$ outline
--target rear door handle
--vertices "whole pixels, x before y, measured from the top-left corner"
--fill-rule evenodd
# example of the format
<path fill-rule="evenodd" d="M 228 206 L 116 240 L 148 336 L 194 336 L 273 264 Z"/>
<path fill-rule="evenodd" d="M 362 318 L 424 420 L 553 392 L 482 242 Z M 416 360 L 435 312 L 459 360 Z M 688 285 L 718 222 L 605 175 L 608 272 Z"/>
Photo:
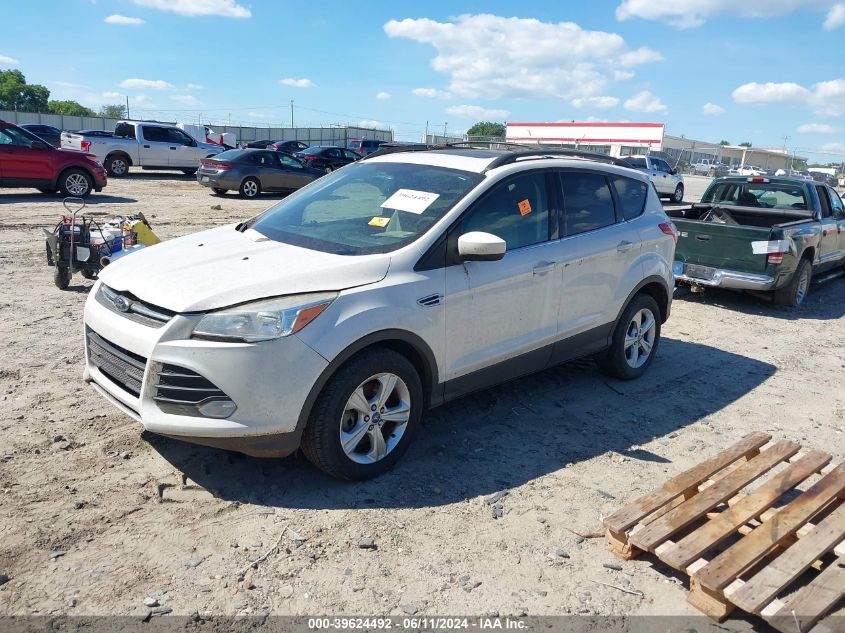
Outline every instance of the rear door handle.
<path fill-rule="evenodd" d="M 629 241 L 625 240 L 620 242 L 617 246 L 617 251 L 621 253 L 628 252 L 633 247 L 633 243 Z"/>
<path fill-rule="evenodd" d="M 149 149 L 150 147 L 150 145 L 143 145 L 143 148 L 145 148 Z"/>
<path fill-rule="evenodd" d="M 543 275 L 553 270 L 556 266 L 556 262 L 546 262 L 548 263 L 539 264 L 533 268 L 533 275 Z"/>
<path fill-rule="evenodd" d="M 169 147 L 170 150 L 175 150 L 178 148 L 174 147 Z"/>
<path fill-rule="evenodd" d="M 711 238 L 711 236 L 702 234 L 698 235 L 696 235 L 696 239 L 700 241 L 709 241 Z"/>

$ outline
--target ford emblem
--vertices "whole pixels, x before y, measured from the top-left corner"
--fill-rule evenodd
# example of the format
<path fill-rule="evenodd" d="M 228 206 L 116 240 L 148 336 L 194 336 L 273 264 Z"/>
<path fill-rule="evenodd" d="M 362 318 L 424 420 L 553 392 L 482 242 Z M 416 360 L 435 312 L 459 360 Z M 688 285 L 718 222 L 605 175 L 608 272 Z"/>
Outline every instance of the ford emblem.
<path fill-rule="evenodd" d="M 111 301 L 117 310 L 123 312 L 128 312 L 131 306 L 131 302 L 127 299 L 120 295 L 115 295 L 117 296 L 111 297 Z"/>

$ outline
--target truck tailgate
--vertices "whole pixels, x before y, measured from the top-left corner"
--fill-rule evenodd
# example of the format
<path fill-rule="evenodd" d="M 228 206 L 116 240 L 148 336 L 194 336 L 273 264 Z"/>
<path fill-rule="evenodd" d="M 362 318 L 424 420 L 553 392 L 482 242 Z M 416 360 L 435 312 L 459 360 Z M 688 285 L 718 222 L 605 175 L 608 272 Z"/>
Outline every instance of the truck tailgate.
<path fill-rule="evenodd" d="M 71 149 L 82 150 L 82 142 L 84 138 L 82 135 L 70 132 L 62 132 L 61 137 L 61 147 Z"/>
<path fill-rule="evenodd" d="M 675 255 L 676 261 L 684 262 L 693 273 L 697 266 L 725 269 L 753 273 L 763 273 L 767 264 L 767 257 L 765 253 L 757 254 L 753 252 L 752 242 L 770 241 L 773 230 L 769 228 L 736 225 L 675 218 L 673 220 L 680 232 Z"/>

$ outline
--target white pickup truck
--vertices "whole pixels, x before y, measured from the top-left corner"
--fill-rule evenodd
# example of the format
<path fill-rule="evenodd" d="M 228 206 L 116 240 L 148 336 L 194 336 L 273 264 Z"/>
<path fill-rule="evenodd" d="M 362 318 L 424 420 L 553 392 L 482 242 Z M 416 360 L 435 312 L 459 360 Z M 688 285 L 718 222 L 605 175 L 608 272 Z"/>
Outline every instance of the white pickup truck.
<path fill-rule="evenodd" d="M 127 174 L 130 166 L 138 166 L 147 169 L 179 170 L 187 174 L 195 174 L 202 159 L 216 155 L 226 149 L 220 145 L 200 142 L 174 125 L 141 121 L 119 121 L 115 127 L 114 136 L 107 137 L 68 132 L 63 132 L 61 138 L 61 146 L 96 154 L 111 177 L 120 177 Z"/>

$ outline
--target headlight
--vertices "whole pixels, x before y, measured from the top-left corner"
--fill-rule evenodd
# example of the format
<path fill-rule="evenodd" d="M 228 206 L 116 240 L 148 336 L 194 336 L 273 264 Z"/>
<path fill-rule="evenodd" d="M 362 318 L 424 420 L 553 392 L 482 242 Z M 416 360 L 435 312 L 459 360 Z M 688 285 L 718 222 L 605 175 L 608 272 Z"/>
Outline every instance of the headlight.
<path fill-rule="evenodd" d="M 203 339 L 254 342 L 273 340 L 298 332 L 328 307 L 337 296 L 337 292 L 296 295 L 252 303 L 208 314 L 195 326 L 192 337 Z"/>

